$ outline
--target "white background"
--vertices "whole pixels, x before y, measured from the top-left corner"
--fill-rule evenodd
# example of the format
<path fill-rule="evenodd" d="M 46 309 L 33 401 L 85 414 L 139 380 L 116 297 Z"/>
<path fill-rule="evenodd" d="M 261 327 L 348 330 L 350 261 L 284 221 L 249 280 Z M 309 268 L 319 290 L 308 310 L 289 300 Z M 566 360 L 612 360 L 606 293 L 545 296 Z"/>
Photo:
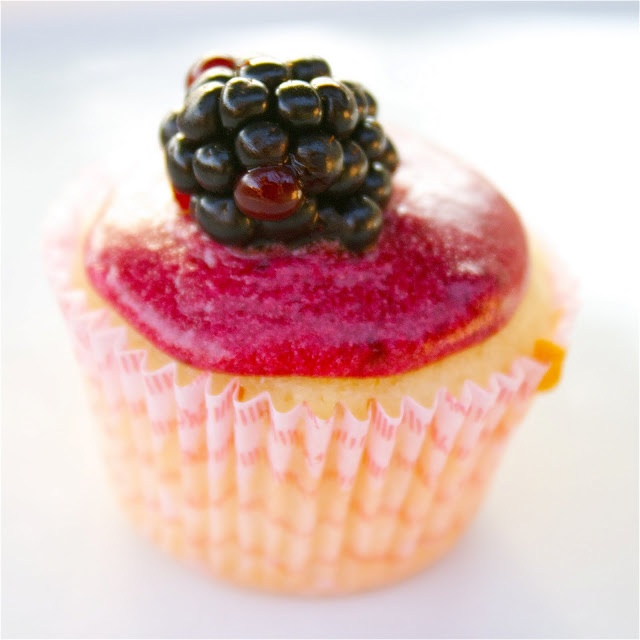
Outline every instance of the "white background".
<path fill-rule="evenodd" d="M 639 178 L 638 4 L 378 4 L 266 4 L 84 4 L 2 4 L 2 629 L 4 637 L 623 637 L 638 636 L 638 377 L 637 332 Z M 304 600 L 243 591 L 210 580 L 181 566 L 137 537 L 117 511 L 107 486 L 62 322 L 44 280 L 38 233 L 49 202 L 86 164 L 120 159 L 129 163 L 156 145 L 158 119 L 181 99 L 183 72 L 198 54 L 211 48 L 233 53 L 322 54 L 330 60 L 337 77 L 361 79 L 380 100 L 382 120 L 407 123 L 478 166 L 509 196 L 530 226 L 554 246 L 579 278 L 582 301 L 562 387 L 541 398 L 515 437 L 480 515 L 452 553 L 424 574 L 388 589 L 340 599 Z"/>

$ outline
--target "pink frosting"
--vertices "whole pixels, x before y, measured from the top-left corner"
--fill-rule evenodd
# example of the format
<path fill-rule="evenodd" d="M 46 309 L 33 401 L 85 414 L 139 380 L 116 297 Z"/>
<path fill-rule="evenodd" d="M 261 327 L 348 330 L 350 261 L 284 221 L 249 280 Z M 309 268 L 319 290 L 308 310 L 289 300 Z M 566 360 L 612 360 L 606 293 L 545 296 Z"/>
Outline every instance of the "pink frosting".
<path fill-rule="evenodd" d="M 277 244 L 267 250 L 239 250 L 221 246 L 202 232 L 192 218 L 180 214 L 165 183 L 159 181 L 152 198 L 142 194 L 129 201 L 117 194 L 86 236 L 85 270 L 95 290 L 147 339 L 174 358 L 200 369 L 247 375 L 291 375 L 345 377 L 382 376 L 410 371 L 485 340 L 509 320 L 520 301 L 527 281 L 528 259 L 525 233 L 513 208 L 486 180 L 456 160 L 420 139 L 394 135 L 402 162 L 394 177 L 394 190 L 378 244 L 363 255 L 352 254 L 328 240 L 291 251 Z"/>

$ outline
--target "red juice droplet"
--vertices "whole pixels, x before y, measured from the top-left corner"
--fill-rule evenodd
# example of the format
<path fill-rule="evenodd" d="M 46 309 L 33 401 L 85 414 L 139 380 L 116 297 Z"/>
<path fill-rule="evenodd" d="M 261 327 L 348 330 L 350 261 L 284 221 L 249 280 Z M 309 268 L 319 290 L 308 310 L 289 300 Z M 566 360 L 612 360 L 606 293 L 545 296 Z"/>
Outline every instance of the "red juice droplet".
<path fill-rule="evenodd" d="M 295 213 L 302 201 L 302 190 L 295 171 L 291 167 L 284 165 L 267 167 L 260 167 L 250 170 L 241 177 L 234 190 L 234 200 L 239 209 L 246 215 L 259 220 L 270 220 L 274 221 L 286 218 Z"/>
<path fill-rule="evenodd" d="M 185 193 L 172 188 L 174 198 L 180 207 L 183 213 L 188 213 L 190 208 L 190 204 L 191 194 Z"/>
<path fill-rule="evenodd" d="M 216 55 L 204 58 L 195 63 L 190 69 L 186 78 L 186 88 L 188 89 L 199 75 L 205 71 L 216 66 L 221 66 L 226 67 L 232 70 L 236 68 L 236 64 L 235 59 L 230 56 L 225 56 Z"/>

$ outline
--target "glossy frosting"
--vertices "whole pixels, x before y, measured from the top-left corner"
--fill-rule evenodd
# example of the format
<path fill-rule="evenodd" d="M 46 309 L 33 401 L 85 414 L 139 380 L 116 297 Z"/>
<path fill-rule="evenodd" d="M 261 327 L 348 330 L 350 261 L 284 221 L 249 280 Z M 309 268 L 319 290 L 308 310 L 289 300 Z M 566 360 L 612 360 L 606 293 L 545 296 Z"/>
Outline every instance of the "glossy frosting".
<path fill-rule="evenodd" d="M 513 314 L 526 288 L 528 259 L 525 233 L 517 216 L 509 204 L 489 183 L 458 161 L 420 140 L 394 135 L 402 162 L 394 178 L 394 190 L 378 245 L 361 256 L 326 241 L 291 251 L 282 246 L 248 251 L 223 247 L 209 238 L 190 217 L 179 214 L 164 177 L 133 191 L 121 188 L 88 233 L 85 250 L 85 266 L 89 280 L 98 293 L 134 327 L 165 353 L 196 368 L 248 375 L 288 375 L 350 377 L 384 376 L 413 370 L 484 340 L 503 326 Z"/>

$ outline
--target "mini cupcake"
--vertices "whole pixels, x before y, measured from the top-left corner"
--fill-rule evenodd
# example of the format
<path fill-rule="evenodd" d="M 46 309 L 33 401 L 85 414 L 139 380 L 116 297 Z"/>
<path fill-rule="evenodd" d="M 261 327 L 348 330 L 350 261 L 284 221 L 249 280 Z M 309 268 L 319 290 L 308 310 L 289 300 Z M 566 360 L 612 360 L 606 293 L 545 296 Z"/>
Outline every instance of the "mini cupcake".
<path fill-rule="evenodd" d="M 298 593 L 339 593 L 374 587 L 417 572 L 449 549 L 477 509 L 507 439 L 537 391 L 554 386 L 561 370 L 568 318 L 567 291 L 549 257 L 528 237 L 514 209 L 483 177 L 449 155 L 407 132 L 395 131 L 392 140 L 378 121 L 376 99 L 359 83 L 333 80 L 328 63 L 316 57 L 283 63 L 266 57 L 243 60 L 218 55 L 203 58 L 189 70 L 184 104 L 160 125 L 165 169 L 142 168 L 137 175 L 116 180 L 96 175 L 77 185 L 60 204 L 47 233 L 46 261 L 103 434 L 108 468 L 120 502 L 135 525 L 165 549 L 240 584 Z"/>

